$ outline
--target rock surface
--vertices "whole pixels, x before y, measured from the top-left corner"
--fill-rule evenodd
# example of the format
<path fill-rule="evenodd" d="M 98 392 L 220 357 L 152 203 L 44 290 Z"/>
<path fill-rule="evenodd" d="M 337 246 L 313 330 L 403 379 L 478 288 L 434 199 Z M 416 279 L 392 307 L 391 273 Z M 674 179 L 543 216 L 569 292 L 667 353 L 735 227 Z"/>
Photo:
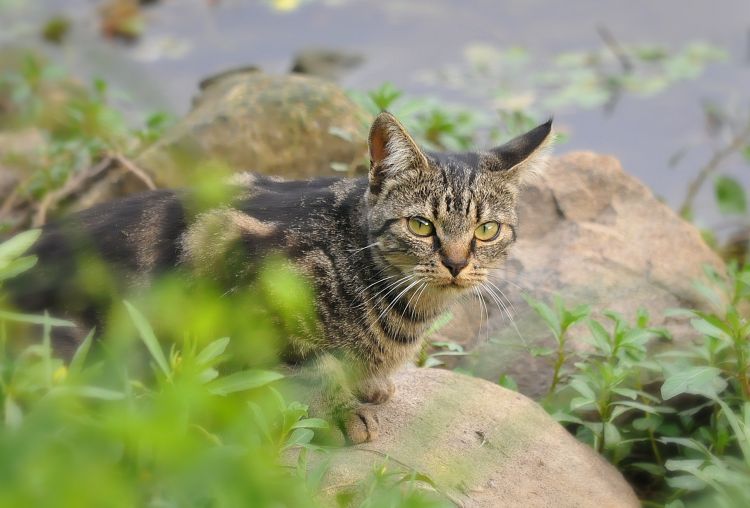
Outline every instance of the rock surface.
<path fill-rule="evenodd" d="M 395 377 L 397 392 L 394 398 L 379 408 L 380 436 L 375 442 L 337 450 L 330 456 L 331 462 L 323 483 L 323 492 L 333 497 L 336 493 L 358 484 L 375 468 L 386 465 L 389 471 L 420 472 L 434 481 L 440 493 L 458 506 L 495 508 L 507 506 L 577 508 L 623 507 L 640 506 L 637 498 L 619 472 L 587 446 L 580 443 L 530 399 L 486 381 L 439 369 L 406 369 Z"/>
<path fill-rule="evenodd" d="M 159 186 L 183 186 L 191 168 L 205 161 L 218 161 L 226 164 L 234 171 L 253 171 L 295 178 L 337 174 L 346 176 L 365 172 L 367 113 L 349 99 L 339 87 L 322 79 L 302 75 L 272 76 L 250 69 L 226 73 L 204 81 L 205 85 L 189 114 L 168 131 L 162 139 L 139 156 L 135 162 L 150 172 Z"/>
<path fill-rule="evenodd" d="M 364 58 L 361 54 L 347 52 L 337 49 L 315 48 L 309 48 L 301 51 L 295 55 L 291 70 L 291 72 L 315 76 L 333 81 L 337 80 L 347 72 L 354 69 L 363 63 Z"/>
<path fill-rule="evenodd" d="M 523 393 L 536 398 L 545 391 L 551 379 L 552 368 L 549 359 L 530 355 L 527 347 L 552 347 L 552 337 L 521 297 L 521 292 L 549 301 L 554 294 L 560 294 L 566 302 L 592 304 L 595 310 L 614 309 L 634 321 L 636 310 L 643 307 L 651 314 L 653 326 L 665 326 L 680 340 L 688 340 L 694 335 L 685 320 L 664 317 L 664 310 L 679 307 L 704 308 L 708 305 L 692 283 L 704 277 L 703 266 L 708 265 L 723 272 L 723 262 L 704 242 L 696 228 L 679 217 L 644 185 L 624 171 L 616 158 L 587 152 L 576 152 L 554 159 L 546 170 L 527 186 L 520 199 L 518 242 L 513 247 L 506 269 L 499 273 L 497 285 L 512 303 L 515 327 L 488 297 L 489 321 L 480 325 L 481 308 L 476 300 L 457 310 L 455 322 L 441 333 L 446 337 L 468 345 L 475 352 L 460 363 L 478 375 L 494 380 L 504 373 L 512 375 Z M 583 324 L 572 330 L 572 347 L 583 347 L 582 341 L 574 339 L 589 332 Z"/>

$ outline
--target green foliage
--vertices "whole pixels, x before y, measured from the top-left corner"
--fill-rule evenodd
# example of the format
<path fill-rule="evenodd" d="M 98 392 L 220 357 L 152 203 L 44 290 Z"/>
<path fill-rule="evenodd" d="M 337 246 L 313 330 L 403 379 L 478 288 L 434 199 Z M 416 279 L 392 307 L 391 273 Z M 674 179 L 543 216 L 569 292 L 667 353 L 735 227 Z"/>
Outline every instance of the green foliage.
<path fill-rule="evenodd" d="M 552 308 L 541 301 L 533 298 L 528 295 L 524 295 L 524 299 L 537 313 L 552 332 L 557 346 L 556 350 L 536 347 L 530 351 L 536 356 L 554 356 L 554 362 L 553 377 L 548 392 L 548 397 L 554 393 L 563 375 L 563 369 L 570 353 L 567 348 L 568 331 L 570 327 L 587 317 L 590 312 L 590 306 L 581 305 L 571 309 L 566 308 L 562 300 L 558 295 L 554 299 L 554 304 Z"/>
<path fill-rule="evenodd" d="M 443 150 L 468 150 L 475 145 L 482 131 L 487 131 L 494 125 L 491 116 L 459 105 L 451 105 L 433 98 L 419 98 L 407 97 L 391 83 L 386 82 L 378 88 L 366 93 L 351 90 L 348 94 L 374 116 L 385 109 L 395 114 L 420 144 L 430 149 Z"/>
<path fill-rule="evenodd" d="M 432 324 L 424 334 L 422 344 L 423 344 L 416 361 L 417 366 L 426 368 L 442 366 L 445 365 L 444 357 L 457 357 L 464 356 L 468 354 L 461 345 L 452 341 L 436 339 L 441 329 L 451 322 L 454 316 L 452 312 L 448 311 L 439 316 Z"/>
<path fill-rule="evenodd" d="M 641 96 L 650 96 L 663 91 L 679 81 L 697 78 L 709 63 L 726 59 L 726 53 L 717 47 L 701 42 L 693 42 L 677 50 L 656 46 L 621 46 L 608 34 L 601 49 L 568 52 L 557 55 L 552 62 L 545 62 L 543 71 L 537 71 L 539 65 L 532 54 L 522 47 L 500 48 L 484 44 L 469 45 L 465 50 L 465 64 L 451 65 L 423 74 L 424 82 L 451 86 L 490 98 L 502 113 L 539 117 L 541 112 L 558 111 L 565 108 L 586 109 L 604 106 L 611 107 L 623 93 Z"/>
<path fill-rule="evenodd" d="M 621 469 L 650 504 L 668 503 L 672 506 L 746 506 L 750 501 L 750 384 L 749 378 L 750 323 L 742 312 L 750 301 L 750 268 L 731 267 L 726 277 L 707 270 L 713 284 L 697 286 L 716 306 L 717 312 L 677 310 L 672 314 L 688 318 L 701 340 L 694 345 L 685 345 L 654 354 L 657 340 L 668 339 L 667 331 L 650 327 L 647 311 L 639 311 L 633 324 L 612 310 L 603 312 L 604 321 L 586 318 L 588 350 L 576 352 L 567 351 L 562 343 L 566 364 L 572 357 L 574 369 L 560 374 L 556 368 L 550 392 L 544 402 L 546 409 L 582 440 L 590 444 Z M 530 298 L 530 302 L 559 344 L 565 335 L 566 311 L 571 324 L 583 321 L 588 312 L 582 308 L 569 312 L 558 298 L 553 308 Z"/>
<path fill-rule="evenodd" d="M 715 198 L 721 212 L 725 214 L 743 214 L 747 212 L 746 194 L 743 187 L 736 179 L 723 175 L 716 177 L 714 184 Z"/>
<path fill-rule="evenodd" d="M 328 448 L 314 443 L 315 433 L 329 429 L 329 422 L 309 416 L 307 405 L 282 396 L 284 376 L 273 368 L 275 355 L 262 353 L 275 345 L 272 337 L 289 329 L 261 319 L 270 313 L 283 321 L 287 312 L 308 308 L 309 290 L 278 263 L 271 263 L 262 278 L 260 296 L 242 301 L 223 299 L 210 286 L 192 282 L 188 288 L 168 278 L 151 293 L 115 306 L 106 334 L 95 348 L 93 329 L 66 365 L 53 353 L 52 338 L 57 328 L 73 324 L 53 317 L 21 314 L 8 310 L 0 299 L 0 506 L 258 506 L 289 506 L 310 507 L 327 505 L 319 487 L 326 470 Z M 428 477 L 413 471 L 395 470 L 388 459 L 359 484 L 348 487 L 338 502 L 340 507 L 437 507 L 449 505 Z M 7 279 L 29 268 L 36 260 L 24 253 L 40 235 L 38 229 L 20 234 L 0 244 L 0 278 Z M 242 339 L 272 342 L 255 348 L 237 347 L 229 337 L 213 338 L 216 330 L 237 328 L 220 325 L 226 319 L 256 331 Z M 152 326 L 151 315 L 161 316 L 157 326 Z M 274 299 L 273 307 L 263 298 Z"/>
<path fill-rule="evenodd" d="M 90 168 L 107 155 L 131 156 L 158 138 L 171 121 L 165 113 L 156 113 L 146 117 L 144 128 L 132 128 L 119 110 L 110 105 L 112 95 L 105 81 L 96 78 L 87 88 L 70 78 L 63 69 L 45 61 L 42 57 L 30 53 L 21 58 L 19 64 L 3 70 L 0 78 L 0 128 L 13 131 L 35 130 L 45 142 L 33 153 L 15 152 L 12 147 L 0 156 L 0 162 L 23 170 L 24 177 L 17 190 L 21 198 L 40 200 L 49 193 L 60 188 L 74 175 Z"/>

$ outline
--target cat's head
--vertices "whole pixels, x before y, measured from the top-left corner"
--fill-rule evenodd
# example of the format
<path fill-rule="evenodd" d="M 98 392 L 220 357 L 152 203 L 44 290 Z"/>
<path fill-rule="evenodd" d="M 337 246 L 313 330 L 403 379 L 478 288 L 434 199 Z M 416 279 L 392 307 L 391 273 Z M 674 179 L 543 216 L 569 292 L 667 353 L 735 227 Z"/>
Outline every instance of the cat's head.
<path fill-rule="evenodd" d="M 369 234 L 378 255 L 398 273 L 415 276 L 409 280 L 425 282 L 430 289 L 449 293 L 469 289 L 484 283 L 490 270 L 502 264 L 508 248 L 515 240 L 517 223 L 516 206 L 520 186 L 525 178 L 544 163 L 552 139 L 551 120 L 501 146 L 485 151 L 461 153 L 434 153 L 423 151 L 392 114 L 384 112 L 377 117 L 372 126 L 369 138 L 371 163 L 367 196 Z"/>

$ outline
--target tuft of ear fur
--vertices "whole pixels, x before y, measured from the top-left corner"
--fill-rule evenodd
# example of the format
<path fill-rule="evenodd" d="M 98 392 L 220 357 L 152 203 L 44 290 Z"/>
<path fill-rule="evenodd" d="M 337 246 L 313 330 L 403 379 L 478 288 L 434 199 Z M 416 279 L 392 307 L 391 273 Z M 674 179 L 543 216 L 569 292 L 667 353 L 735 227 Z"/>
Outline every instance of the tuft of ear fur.
<path fill-rule="evenodd" d="M 490 150 L 490 160 L 487 166 L 490 171 L 502 172 L 503 176 L 519 183 L 540 170 L 545 166 L 554 141 L 554 137 L 552 129 L 552 118 L 548 121 L 498 147 Z"/>
<path fill-rule="evenodd" d="M 384 111 L 377 116 L 371 127 L 369 137 L 370 167 L 369 175 L 370 193 L 378 194 L 385 178 L 410 169 L 429 167 L 426 157 L 400 122 L 391 114 Z"/>

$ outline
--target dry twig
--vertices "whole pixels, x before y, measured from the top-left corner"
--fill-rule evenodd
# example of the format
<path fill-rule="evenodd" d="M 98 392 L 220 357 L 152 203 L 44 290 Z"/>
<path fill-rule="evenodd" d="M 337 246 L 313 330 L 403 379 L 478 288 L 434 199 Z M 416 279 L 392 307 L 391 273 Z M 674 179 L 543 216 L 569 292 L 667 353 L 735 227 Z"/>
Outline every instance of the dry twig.
<path fill-rule="evenodd" d="M 685 198 L 679 209 L 679 213 L 683 216 L 687 216 L 693 205 L 695 198 L 709 176 L 718 170 L 724 160 L 743 148 L 745 145 L 750 144 L 750 119 L 742 130 L 734 136 L 728 144 L 714 153 L 710 160 L 701 169 L 698 174 L 690 183 L 687 190 Z"/>

